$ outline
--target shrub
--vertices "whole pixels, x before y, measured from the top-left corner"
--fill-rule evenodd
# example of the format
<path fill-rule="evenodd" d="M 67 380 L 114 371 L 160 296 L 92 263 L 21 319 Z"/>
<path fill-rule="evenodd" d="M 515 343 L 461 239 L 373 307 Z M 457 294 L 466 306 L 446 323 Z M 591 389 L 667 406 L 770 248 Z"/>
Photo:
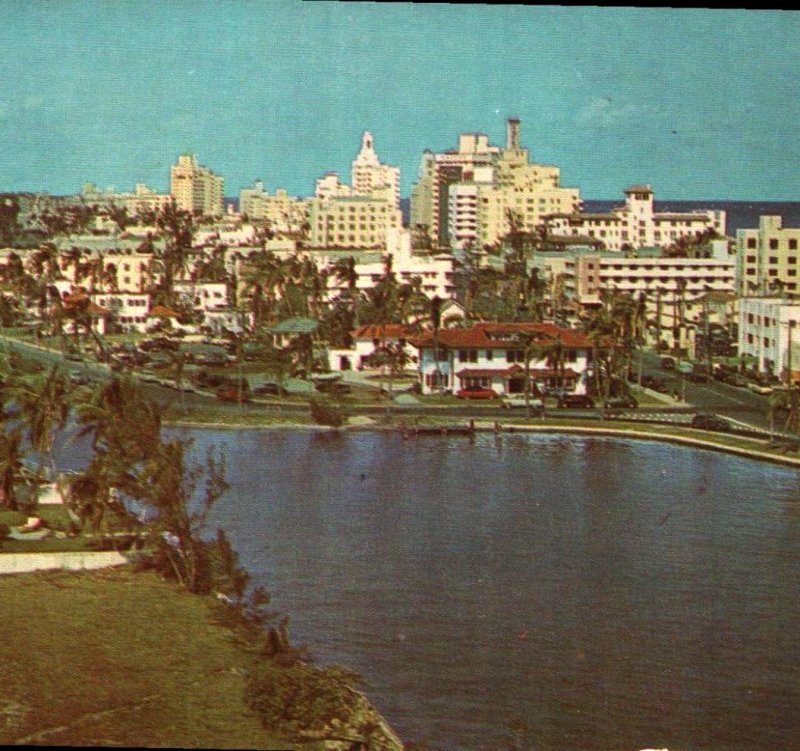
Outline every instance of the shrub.
<path fill-rule="evenodd" d="M 4 523 L 0 523 L 0 542 L 4 541 L 8 536 L 10 529 L 9 525 Z"/>
<path fill-rule="evenodd" d="M 313 738 L 334 739 L 335 735 L 333 728 L 348 725 L 359 706 L 359 695 L 353 689 L 357 675 L 337 666 L 320 668 L 301 662 L 285 665 L 268 658 L 258 665 L 248 678 L 245 689 L 245 702 L 256 713 L 266 730 L 280 734 L 292 742 L 296 742 Z"/>
<path fill-rule="evenodd" d="M 346 414 L 344 409 L 330 399 L 312 398 L 309 402 L 310 409 L 312 417 L 317 424 L 337 428 L 344 424 L 346 420 Z"/>

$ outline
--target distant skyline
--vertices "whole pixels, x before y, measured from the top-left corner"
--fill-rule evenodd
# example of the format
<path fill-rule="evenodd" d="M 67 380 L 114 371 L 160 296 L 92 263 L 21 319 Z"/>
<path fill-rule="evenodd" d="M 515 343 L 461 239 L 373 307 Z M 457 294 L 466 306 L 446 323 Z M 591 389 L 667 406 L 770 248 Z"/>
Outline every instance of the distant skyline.
<path fill-rule="evenodd" d="M 85 181 L 127 192 L 139 181 L 163 193 L 169 188 L 169 167 L 183 151 L 197 153 L 200 162 L 225 178 L 225 195 L 233 197 L 260 177 L 270 192 L 281 186 L 294 195 L 312 195 L 315 177 L 334 170 L 346 181 L 364 129 L 372 132 L 381 161 L 401 168 L 401 194 L 408 197 L 424 148 L 438 152 L 455 147 L 460 132 L 485 132 L 496 145 L 504 145 L 506 117 L 522 119 L 522 141 L 535 161 L 560 166 L 563 186 L 579 188 L 586 199 L 617 199 L 629 184 L 651 183 L 658 199 L 799 201 L 800 143 L 800 14 L 786 11 L 299 2 L 295 0 L 118 0 L 110 3 L 97 0 L 4 0 L 0 5 L 0 43 L 4 52 L 0 82 L 0 191 L 78 192 Z"/>

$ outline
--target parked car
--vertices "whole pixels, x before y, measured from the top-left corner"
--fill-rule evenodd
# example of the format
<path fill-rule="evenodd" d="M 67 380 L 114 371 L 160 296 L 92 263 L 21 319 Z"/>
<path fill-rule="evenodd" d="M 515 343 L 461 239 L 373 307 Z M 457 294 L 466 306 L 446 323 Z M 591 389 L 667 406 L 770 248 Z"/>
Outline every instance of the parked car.
<path fill-rule="evenodd" d="M 725 419 L 713 414 L 696 414 L 691 421 L 691 427 L 699 429 L 723 432 L 731 430 L 731 424 Z"/>
<path fill-rule="evenodd" d="M 589 395 L 583 394 L 563 394 L 558 399 L 557 406 L 560 408 L 584 408 L 593 409 L 595 406 L 595 402 Z"/>
<path fill-rule="evenodd" d="M 664 381 L 658 377 L 647 375 L 643 375 L 641 381 L 641 385 L 645 387 L 660 393 L 666 393 L 669 391 L 668 387 Z"/>
<path fill-rule="evenodd" d="M 749 383 L 747 387 L 751 392 L 762 395 L 768 395 L 773 392 L 773 388 L 767 385 L 756 383 Z"/>
<path fill-rule="evenodd" d="M 316 391 L 333 395 L 338 395 L 349 394 L 353 391 L 349 384 L 333 381 L 320 381 L 315 384 Z"/>
<path fill-rule="evenodd" d="M 500 406 L 506 409 L 524 408 L 528 406 L 532 409 L 540 410 L 544 408 L 544 404 L 541 398 L 530 397 L 526 405 L 525 397 L 520 395 L 516 395 L 502 399 Z"/>
<path fill-rule="evenodd" d="M 726 374 L 724 378 L 723 377 L 723 382 L 733 386 L 740 387 L 748 387 L 748 382 L 746 378 L 740 374 L 736 373 L 732 374 Z"/>
<path fill-rule="evenodd" d="M 676 361 L 673 357 L 665 356 L 660 358 L 660 368 L 666 370 L 674 370 L 676 365 Z"/>
<path fill-rule="evenodd" d="M 456 393 L 457 398 L 464 399 L 491 399 L 498 398 L 499 395 L 492 388 L 473 386 L 475 387 L 467 387 L 460 390 Z"/>
<path fill-rule="evenodd" d="M 258 395 L 269 395 L 284 396 L 288 393 L 286 389 L 278 383 L 271 382 L 267 382 L 258 386 L 253 389 L 253 394 Z"/>
<path fill-rule="evenodd" d="M 638 408 L 639 404 L 637 399 L 630 395 L 626 396 L 619 396 L 611 397 L 605 401 L 604 405 L 606 409 L 633 409 Z"/>
<path fill-rule="evenodd" d="M 218 400 L 231 402 L 249 402 L 249 397 L 248 392 L 242 389 L 240 389 L 235 385 L 224 385 L 217 389 L 216 393 L 216 397 Z"/>

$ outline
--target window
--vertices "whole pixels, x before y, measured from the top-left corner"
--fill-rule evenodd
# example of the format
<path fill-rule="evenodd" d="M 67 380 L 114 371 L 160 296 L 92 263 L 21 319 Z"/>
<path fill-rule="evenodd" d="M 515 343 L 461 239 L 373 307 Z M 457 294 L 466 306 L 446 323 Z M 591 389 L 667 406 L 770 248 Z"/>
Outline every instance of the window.
<path fill-rule="evenodd" d="M 487 362 L 489 362 L 493 361 L 493 350 L 486 350 L 485 354 L 485 358 Z"/>
<path fill-rule="evenodd" d="M 778 258 L 773 256 L 770 256 L 769 259 L 769 263 L 772 264 L 777 264 L 778 262 Z"/>
<path fill-rule="evenodd" d="M 520 350 L 506 350 L 506 359 L 508 363 L 524 363 L 524 350 L 518 349 Z"/>
<path fill-rule="evenodd" d="M 462 362 L 466 362 L 477 363 L 477 350 L 459 350 L 459 360 Z"/>
<path fill-rule="evenodd" d="M 791 250 L 796 250 L 798 246 L 797 239 L 795 238 L 790 238 L 788 241 L 788 248 Z"/>
<path fill-rule="evenodd" d="M 755 263 L 756 261 L 756 256 L 754 255 L 750 255 L 746 256 L 746 262 L 749 263 Z"/>
<path fill-rule="evenodd" d="M 769 241 L 769 249 L 773 250 L 778 249 L 778 239 L 776 238 L 770 238 Z"/>

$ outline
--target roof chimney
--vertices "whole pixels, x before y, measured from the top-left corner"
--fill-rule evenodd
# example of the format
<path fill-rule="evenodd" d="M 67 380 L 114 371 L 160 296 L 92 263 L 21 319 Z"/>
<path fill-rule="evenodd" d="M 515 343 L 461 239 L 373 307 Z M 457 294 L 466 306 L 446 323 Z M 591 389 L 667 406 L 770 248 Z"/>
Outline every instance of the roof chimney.
<path fill-rule="evenodd" d="M 520 120 L 517 118 L 508 118 L 507 123 L 507 141 L 506 146 L 507 150 L 519 150 L 519 142 Z"/>

